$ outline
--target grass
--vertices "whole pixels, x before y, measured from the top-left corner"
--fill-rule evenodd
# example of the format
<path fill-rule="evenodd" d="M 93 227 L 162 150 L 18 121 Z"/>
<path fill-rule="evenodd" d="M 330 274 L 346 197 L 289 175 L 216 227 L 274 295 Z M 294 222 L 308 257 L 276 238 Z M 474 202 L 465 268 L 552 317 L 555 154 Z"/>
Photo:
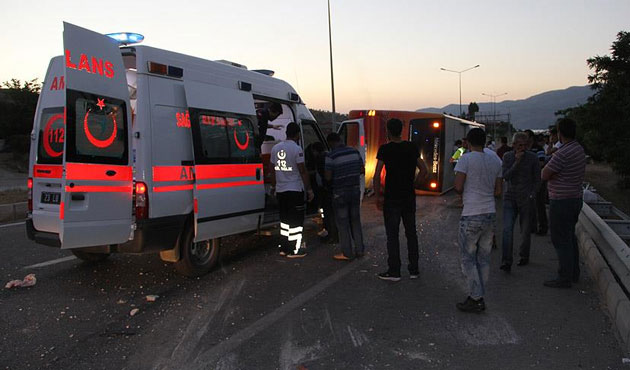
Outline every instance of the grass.
<path fill-rule="evenodd" d="M 616 207 L 630 216 L 630 189 L 621 189 L 618 187 L 619 177 L 613 171 L 609 165 L 604 163 L 595 163 L 591 164 L 587 164 L 585 181 L 591 184 L 603 198 L 610 202 Z"/>

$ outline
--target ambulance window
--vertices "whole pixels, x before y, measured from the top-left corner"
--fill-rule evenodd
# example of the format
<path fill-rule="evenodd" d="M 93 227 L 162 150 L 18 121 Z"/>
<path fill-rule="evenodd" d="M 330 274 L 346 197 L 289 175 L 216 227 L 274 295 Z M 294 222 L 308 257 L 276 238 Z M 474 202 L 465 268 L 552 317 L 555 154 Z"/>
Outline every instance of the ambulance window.
<path fill-rule="evenodd" d="M 66 161 L 72 162 L 118 164 L 124 165 L 128 163 L 128 147 L 126 103 L 121 100 L 93 94 L 67 90 L 67 126 Z"/>
<path fill-rule="evenodd" d="M 312 144 L 316 142 L 323 142 L 323 140 L 315 127 L 311 121 L 302 120 L 302 133 L 303 137 L 302 139 L 304 148 L 308 148 Z"/>
<path fill-rule="evenodd" d="M 38 144 L 37 163 L 42 164 L 62 164 L 65 135 L 63 108 L 45 109 L 42 113 L 41 120 L 39 126 L 39 135 Z"/>
<path fill-rule="evenodd" d="M 343 142 L 348 146 L 359 149 L 360 145 L 359 140 L 359 127 L 357 122 L 347 122 L 343 123 L 342 127 L 339 133 Z"/>
<path fill-rule="evenodd" d="M 230 144 L 230 155 L 232 163 L 244 163 L 259 162 L 260 158 L 258 153 L 257 146 L 254 139 L 254 131 L 252 123 L 249 119 L 228 118 L 228 140 Z"/>
<path fill-rule="evenodd" d="M 199 114 L 199 124 L 201 144 L 202 154 L 205 159 L 210 163 L 224 163 L 228 162 L 229 154 L 229 147 L 226 126 L 227 128 L 227 118 L 225 117 L 207 114 Z"/>

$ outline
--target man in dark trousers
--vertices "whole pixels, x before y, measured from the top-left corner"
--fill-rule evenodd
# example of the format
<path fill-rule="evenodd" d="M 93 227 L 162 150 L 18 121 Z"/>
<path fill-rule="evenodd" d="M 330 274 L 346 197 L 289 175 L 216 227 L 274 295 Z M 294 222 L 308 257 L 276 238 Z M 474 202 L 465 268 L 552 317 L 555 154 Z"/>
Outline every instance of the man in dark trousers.
<path fill-rule="evenodd" d="M 545 281 L 544 285 L 548 287 L 561 288 L 570 288 L 572 283 L 578 281 L 580 276 L 579 259 L 579 251 L 575 229 L 582 206 L 582 199 L 583 195 L 582 184 L 584 179 L 586 159 L 583 147 L 575 140 L 576 134 L 576 123 L 568 118 L 561 118 L 557 125 L 559 139 L 562 145 L 553 155 L 551 159 L 542 171 L 542 179 L 548 181 L 548 188 L 550 203 L 549 211 L 550 221 L 550 230 L 552 242 L 557 252 L 559 264 L 559 272 L 556 279 Z"/>
<path fill-rule="evenodd" d="M 361 174 L 365 173 L 363 160 L 360 153 L 354 148 L 345 145 L 337 133 L 330 133 L 327 138 L 331 150 L 326 157 L 325 166 L 325 177 L 332 187 L 333 205 L 340 243 L 340 252 L 332 257 L 337 260 L 350 260 L 364 255 L 364 248 L 360 214 Z M 351 245 L 354 241 L 354 251 Z"/>
<path fill-rule="evenodd" d="M 524 266 L 529 263 L 531 240 L 531 228 L 536 226 L 532 224 L 531 212 L 535 212 L 532 201 L 536 196 L 541 183 L 540 176 L 540 169 L 536 154 L 527 150 L 528 140 L 527 134 L 520 132 L 513 135 L 513 150 L 505 153 L 502 168 L 503 179 L 507 182 L 507 190 L 504 195 L 503 204 L 503 233 L 502 246 L 503 252 L 501 270 L 510 273 L 513 260 L 513 233 L 516 219 L 519 218 L 522 239 L 519 250 L 520 259 L 517 265 Z"/>
<path fill-rule="evenodd" d="M 424 163 L 420 158 L 419 151 L 416 145 L 408 141 L 403 141 L 401 137 L 403 123 L 398 119 L 394 118 L 387 121 L 387 137 L 389 142 L 380 147 L 377 154 L 377 163 L 373 182 L 373 186 L 376 196 L 377 207 L 383 210 L 384 220 L 387 238 L 388 262 L 388 271 L 378 274 L 379 279 L 391 281 L 401 281 L 401 268 L 399 238 L 399 226 L 401 219 L 404 225 L 408 252 L 408 269 L 411 279 L 419 278 L 419 270 L 418 263 L 419 257 L 415 218 L 416 212 L 416 200 L 414 188 L 414 178 L 416 178 L 416 167 L 419 171 L 418 178 L 422 179 L 426 178 L 428 172 Z M 381 173 L 384 166 L 386 170 L 384 198 L 384 204 L 381 194 L 380 185 Z"/>
<path fill-rule="evenodd" d="M 296 123 L 292 122 L 286 126 L 286 140 L 275 145 L 271 152 L 270 161 L 273 168 L 271 179 L 272 187 L 275 191 L 278 201 L 280 217 L 281 235 L 280 254 L 285 255 L 289 258 L 300 258 L 306 256 L 306 250 L 302 241 L 305 206 L 304 201 L 304 194 L 306 190 L 308 203 L 313 200 L 314 194 L 310 186 L 309 176 L 304 163 L 304 155 L 302 149 L 299 145 L 300 129 Z"/>

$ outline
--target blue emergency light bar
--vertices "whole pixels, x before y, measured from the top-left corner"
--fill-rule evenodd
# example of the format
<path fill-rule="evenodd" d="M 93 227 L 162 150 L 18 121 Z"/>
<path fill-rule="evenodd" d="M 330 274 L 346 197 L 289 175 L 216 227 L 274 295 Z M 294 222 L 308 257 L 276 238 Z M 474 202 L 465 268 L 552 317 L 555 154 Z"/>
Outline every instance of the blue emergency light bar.
<path fill-rule="evenodd" d="M 126 32 L 120 32 L 116 33 L 112 33 L 105 35 L 117 41 L 121 45 L 126 45 L 138 43 L 142 42 L 144 40 L 144 36 L 140 34 L 136 33 Z"/>

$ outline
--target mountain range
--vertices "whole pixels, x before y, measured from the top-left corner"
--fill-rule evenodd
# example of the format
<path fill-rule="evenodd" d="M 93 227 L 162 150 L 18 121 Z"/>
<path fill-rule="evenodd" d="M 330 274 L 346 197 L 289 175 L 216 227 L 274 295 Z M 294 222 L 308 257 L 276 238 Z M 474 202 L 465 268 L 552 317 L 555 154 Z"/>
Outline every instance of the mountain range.
<path fill-rule="evenodd" d="M 576 86 L 561 90 L 554 90 L 541 93 L 525 99 L 517 100 L 507 100 L 496 103 L 496 111 L 497 119 L 506 120 L 506 114 L 510 113 L 510 121 L 515 128 L 523 130 L 528 129 L 546 129 L 556 121 L 555 111 L 577 106 L 585 103 L 590 96 L 595 92 L 589 85 L 586 86 Z M 450 104 L 441 108 L 424 108 L 416 110 L 423 112 L 440 113 L 444 112 L 456 116 L 459 114 L 459 104 Z M 493 115 L 493 102 L 477 102 L 479 109 L 478 114 L 489 116 Z M 462 110 L 467 111 L 468 107 L 468 103 L 462 103 Z"/>

